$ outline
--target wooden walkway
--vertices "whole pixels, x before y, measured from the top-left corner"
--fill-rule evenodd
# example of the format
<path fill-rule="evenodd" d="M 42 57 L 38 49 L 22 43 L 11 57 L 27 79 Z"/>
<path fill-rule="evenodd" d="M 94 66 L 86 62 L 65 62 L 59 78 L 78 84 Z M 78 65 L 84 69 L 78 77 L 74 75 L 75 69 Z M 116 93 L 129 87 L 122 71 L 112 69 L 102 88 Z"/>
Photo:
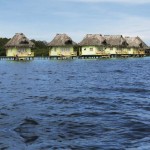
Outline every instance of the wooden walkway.
<path fill-rule="evenodd" d="M 17 57 L 19 58 L 15 57 L 10 56 L 12 57 L 0 56 L 0 60 L 33 60 L 35 58 L 33 57 Z"/>
<path fill-rule="evenodd" d="M 60 60 L 75 59 L 101 59 L 116 58 L 125 58 L 136 57 L 140 57 L 149 56 L 147 55 L 111 55 L 99 56 L 87 55 L 85 56 L 77 56 L 67 57 L 53 56 L 54 57 L 50 56 L 48 56 L 44 57 L 46 56 L 36 57 L 18 57 L 20 58 L 12 57 L 0 56 L 0 60 L 17 60 L 15 61 L 19 60 L 17 61 L 22 60 L 32 60 L 36 59 L 41 60 L 49 60 L 47 59 L 52 60 Z"/>

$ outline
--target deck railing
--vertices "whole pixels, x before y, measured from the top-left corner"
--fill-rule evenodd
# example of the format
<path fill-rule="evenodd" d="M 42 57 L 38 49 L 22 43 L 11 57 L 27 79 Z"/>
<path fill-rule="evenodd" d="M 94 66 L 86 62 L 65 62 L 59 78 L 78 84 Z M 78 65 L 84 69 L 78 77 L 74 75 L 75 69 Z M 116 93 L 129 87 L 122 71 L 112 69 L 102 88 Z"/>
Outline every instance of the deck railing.
<path fill-rule="evenodd" d="M 111 55 L 107 52 L 103 51 L 100 51 L 96 52 L 96 55 Z"/>
<path fill-rule="evenodd" d="M 56 56 L 77 56 L 77 52 L 66 53 L 62 52 L 58 52 L 57 54 L 56 52 Z M 54 56 L 50 53 L 52 52 L 49 52 L 49 56 Z"/>
<path fill-rule="evenodd" d="M 146 52 L 142 50 L 132 51 L 133 52 L 126 50 L 116 50 L 114 54 L 117 55 L 144 55 L 145 53 Z M 51 54 L 51 52 L 49 52 L 49 56 L 60 56 L 60 57 L 63 56 L 69 56 L 67 57 L 72 56 L 77 56 L 77 52 L 73 52 L 69 53 L 59 52 L 55 54 L 57 55 L 52 54 L 54 55 Z M 109 51 L 98 51 L 94 54 L 90 54 L 92 55 L 103 56 L 107 56 L 111 55 L 111 52 Z M 84 55 L 80 50 L 79 52 L 79 56 L 80 56 Z"/>
<path fill-rule="evenodd" d="M 32 53 L 18 53 L 17 56 L 20 57 L 34 57 L 34 52 L 30 52 Z"/>

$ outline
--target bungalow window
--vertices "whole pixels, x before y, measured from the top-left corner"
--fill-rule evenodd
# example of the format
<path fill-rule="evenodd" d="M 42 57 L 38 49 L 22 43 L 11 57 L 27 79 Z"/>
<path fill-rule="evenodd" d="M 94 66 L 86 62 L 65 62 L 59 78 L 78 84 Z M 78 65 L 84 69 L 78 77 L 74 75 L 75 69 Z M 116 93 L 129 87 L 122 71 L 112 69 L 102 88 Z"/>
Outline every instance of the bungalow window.
<path fill-rule="evenodd" d="M 90 48 L 90 51 L 93 51 L 93 48 Z"/>
<path fill-rule="evenodd" d="M 84 51 L 86 51 L 86 48 L 84 48 Z"/>
<path fill-rule="evenodd" d="M 70 51 L 70 49 L 68 48 L 66 48 L 66 51 Z"/>
<path fill-rule="evenodd" d="M 113 50 L 113 47 L 110 47 L 110 50 Z"/>
<path fill-rule="evenodd" d="M 26 52 L 26 49 L 18 49 L 18 52 L 21 53 Z"/>
<path fill-rule="evenodd" d="M 102 51 L 105 49 L 103 47 L 99 47 L 99 50 Z"/>
<path fill-rule="evenodd" d="M 56 48 L 54 48 L 54 52 L 56 52 Z"/>
<path fill-rule="evenodd" d="M 20 49 L 17 51 L 20 53 L 23 51 Z"/>

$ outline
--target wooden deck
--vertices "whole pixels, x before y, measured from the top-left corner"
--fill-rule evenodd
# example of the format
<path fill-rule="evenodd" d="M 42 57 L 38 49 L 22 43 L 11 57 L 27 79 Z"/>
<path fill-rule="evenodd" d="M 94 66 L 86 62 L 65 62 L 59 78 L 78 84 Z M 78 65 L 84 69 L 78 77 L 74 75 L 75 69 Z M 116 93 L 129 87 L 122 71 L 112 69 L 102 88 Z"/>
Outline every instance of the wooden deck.
<path fill-rule="evenodd" d="M 129 54 L 114 54 L 110 55 L 88 55 L 72 56 L 46 56 L 34 57 L 32 56 L 28 57 L 30 56 L 25 57 L 21 56 L 23 57 L 17 57 L 19 58 L 14 57 L 0 56 L 0 60 L 17 60 L 15 61 L 20 60 L 28 60 L 41 59 L 60 60 L 75 59 L 101 59 L 116 58 L 122 58 L 137 57 L 141 57 L 148 56 L 150 55 L 142 54 L 131 54 L 133 55 Z"/>
<path fill-rule="evenodd" d="M 49 56 L 49 59 L 55 59 L 60 60 L 71 59 L 75 59 L 79 57 L 77 56 Z"/>
<path fill-rule="evenodd" d="M 9 56 L 0 56 L 0 60 L 33 60 L 35 58 L 32 56 L 21 56 L 17 57 Z"/>

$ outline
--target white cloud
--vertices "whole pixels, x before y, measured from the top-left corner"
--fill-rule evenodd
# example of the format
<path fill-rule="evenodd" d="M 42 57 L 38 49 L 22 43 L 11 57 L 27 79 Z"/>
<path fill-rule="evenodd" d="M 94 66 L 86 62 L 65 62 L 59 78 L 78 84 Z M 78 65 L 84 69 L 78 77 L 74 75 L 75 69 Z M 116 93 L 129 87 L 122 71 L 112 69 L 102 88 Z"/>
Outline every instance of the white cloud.
<path fill-rule="evenodd" d="M 99 34 L 106 35 L 104 34 L 115 35 L 132 36 L 134 37 L 137 36 L 141 37 L 144 42 L 146 42 L 146 44 L 150 45 L 150 32 L 149 28 L 150 24 L 150 20 L 145 18 L 132 16 L 124 16 L 124 17 L 120 19 L 117 21 L 112 22 L 108 20 L 105 20 L 103 23 L 99 22 L 95 23 L 97 24 L 91 24 L 90 27 L 86 28 L 85 29 L 81 28 L 76 31 L 71 31 L 68 33 L 72 38 L 74 40 L 77 42 L 80 42 L 86 34 L 90 33 L 91 34 Z"/>

